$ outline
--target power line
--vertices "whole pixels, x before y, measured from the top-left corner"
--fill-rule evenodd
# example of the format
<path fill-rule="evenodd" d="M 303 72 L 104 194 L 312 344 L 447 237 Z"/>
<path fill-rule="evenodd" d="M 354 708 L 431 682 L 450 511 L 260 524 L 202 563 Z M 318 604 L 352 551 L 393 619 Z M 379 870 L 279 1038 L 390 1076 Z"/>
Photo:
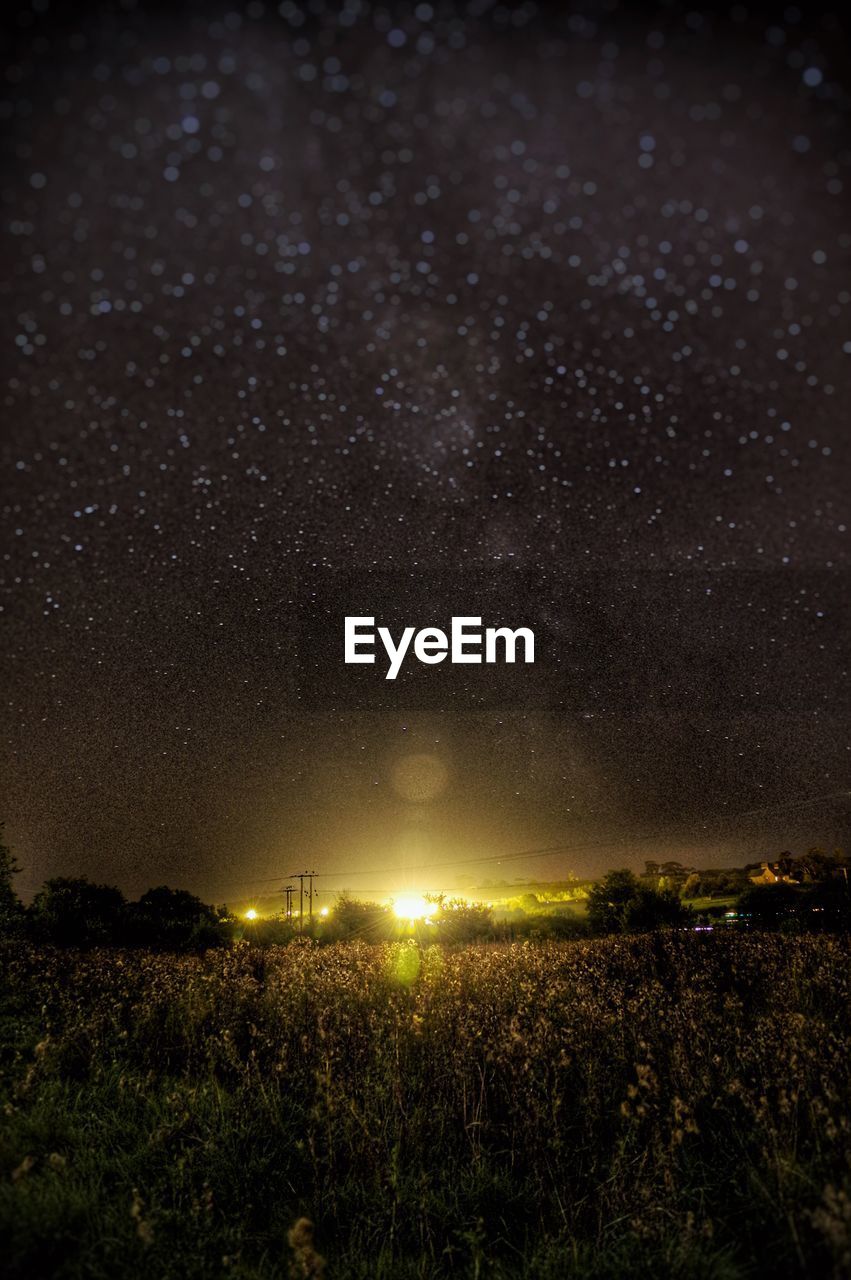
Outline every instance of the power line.
<path fill-rule="evenodd" d="M 538 858 L 557 854 L 576 853 L 628 847 L 633 844 L 676 837 L 681 830 L 683 823 L 659 831 L 634 835 L 616 840 L 603 840 L 572 844 L 563 844 L 509 853 L 471 858 L 455 858 L 450 861 L 412 866 L 371 867 L 358 870 L 350 869 L 320 873 L 303 873 L 305 877 L 309 874 L 326 879 L 365 875 L 397 874 L 418 871 L 440 870 L 457 867 L 492 864 Z M 851 790 L 846 789 L 776 805 L 772 805 L 731 814 L 715 814 L 715 821 L 723 823 L 770 813 L 780 813 L 832 799 L 851 798 Z M 229 883 L 242 887 L 253 884 L 279 883 L 280 876 Z M 228 884 L 220 884 L 220 888 L 228 888 Z"/>
<path fill-rule="evenodd" d="M 315 871 L 307 871 L 300 873 L 290 873 L 290 879 L 299 879 L 299 932 L 302 933 L 304 928 L 304 881 L 308 880 L 309 887 L 308 891 L 309 897 L 309 919 L 312 925 L 313 911 L 313 899 L 314 895 L 313 882 L 316 875 Z M 285 890 L 278 890 L 278 893 L 285 892 L 290 900 L 291 886 L 286 886 Z"/>

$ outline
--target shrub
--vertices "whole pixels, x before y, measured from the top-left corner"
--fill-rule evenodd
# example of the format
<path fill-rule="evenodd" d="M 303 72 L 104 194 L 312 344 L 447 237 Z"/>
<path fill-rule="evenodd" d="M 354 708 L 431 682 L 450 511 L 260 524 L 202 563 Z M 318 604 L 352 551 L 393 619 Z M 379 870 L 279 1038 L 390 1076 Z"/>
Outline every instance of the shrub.
<path fill-rule="evenodd" d="M 47 881 L 35 897 L 29 911 L 29 917 L 34 934 L 38 939 L 61 945 L 94 945 L 118 941 L 121 937 L 126 905 L 123 893 L 113 886 L 92 883 L 86 878 L 57 877 Z"/>
<path fill-rule="evenodd" d="M 689 910 L 681 902 L 676 892 L 670 889 L 655 889 L 643 882 L 631 871 L 624 869 L 610 872 L 603 879 L 592 886 L 588 895 L 588 921 L 594 931 L 602 934 L 622 932 L 641 932 L 685 923 L 689 917 Z"/>

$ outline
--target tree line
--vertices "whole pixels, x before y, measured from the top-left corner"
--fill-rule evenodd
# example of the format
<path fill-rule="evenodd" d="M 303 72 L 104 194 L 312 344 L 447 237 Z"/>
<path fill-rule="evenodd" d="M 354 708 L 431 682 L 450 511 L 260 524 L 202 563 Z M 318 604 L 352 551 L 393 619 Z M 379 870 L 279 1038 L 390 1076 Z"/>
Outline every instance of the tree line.
<path fill-rule="evenodd" d="M 783 854 L 775 865 L 785 878 L 773 884 L 753 884 L 749 868 L 697 873 L 676 863 L 647 863 L 643 876 L 626 869 L 613 870 L 589 886 L 584 917 L 574 912 L 534 911 L 500 919 L 489 906 L 437 897 L 433 921 L 409 929 L 420 938 L 458 943 L 485 940 L 580 938 L 620 933 L 625 934 L 709 924 L 723 916 L 731 898 L 715 909 L 711 899 L 735 887 L 735 921 L 748 927 L 792 930 L 851 931 L 851 888 L 848 881 L 848 859 L 811 850 L 799 860 Z M 25 937 L 35 942 L 63 946 L 123 945 L 178 950 L 204 949 L 246 939 L 261 945 L 287 943 L 305 935 L 321 942 L 352 940 L 383 941 L 398 935 L 401 927 L 390 907 L 342 896 L 328 918 L 308 924 L 279 915 L 248 922 L 233 915 L 226 907 L 208 904 L 186 890 L 160 886 L 147 890 L 137 901 L 128 901 L 119 888 L 78 877 L 55 877 L 47 880 L 28 907 L 15 894 L 14 879 L 19 869 L 9 848 L 0 841 L 0 937 Z M 695 911 L 696 877 L 707 892 L 702 911 Z"/>

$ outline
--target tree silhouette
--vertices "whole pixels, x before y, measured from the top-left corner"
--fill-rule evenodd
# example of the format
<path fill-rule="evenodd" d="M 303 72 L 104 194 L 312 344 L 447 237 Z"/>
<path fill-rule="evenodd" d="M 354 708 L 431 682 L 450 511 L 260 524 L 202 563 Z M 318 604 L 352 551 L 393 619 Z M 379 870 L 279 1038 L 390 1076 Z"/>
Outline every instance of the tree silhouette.
<path fill-rule="evenodd" d="M 14 890 L 13 877 L 21 871 L 11 850 L 3 841 L 3 824 L 0 824 L 0 936 L 7 936 L 19 932 L 23 921 L 23 907 Z"/>
<path fill-rule="evenodd" d="M 86 878 L 57 877 L 47 881 L 36 896 L 30 909 L 30 915 L 36 936 L 42 940 L 62 945 L 93 945 L 121 941 L 126 902 L 121 891 L 113 886 L 92 883 Z"/>
<path fill-rule="evenodd" d="M 629 869 L 621 869 L 609 873 L 591 888 L 588 897 L 588 919 L 593 931 L 601 933 L 644 931 L 686 923 L 690 913 L 680 900 L 676 892 L 670 889 L 655 889 L 644 883 Z"/>
<path fill-rule="evenodd" d="M 628 869 L 610 871 L 588 891 L 587 911 L 589 922 L 596 932 L 605 933 L 619 932 L 623 930 L 628 904 L 635 900 L 641 887 L 638 877 Z"/>
<path fill-rule="evenodd" d="M 127 911 L 130 940 L 148 945 L 175 948 L 210 945 L 219 940 L 218 934 L 221 918 L 217 910 L 186 890 L 158 886 L 145 892 L 138 902 L 129 904 Z"/>

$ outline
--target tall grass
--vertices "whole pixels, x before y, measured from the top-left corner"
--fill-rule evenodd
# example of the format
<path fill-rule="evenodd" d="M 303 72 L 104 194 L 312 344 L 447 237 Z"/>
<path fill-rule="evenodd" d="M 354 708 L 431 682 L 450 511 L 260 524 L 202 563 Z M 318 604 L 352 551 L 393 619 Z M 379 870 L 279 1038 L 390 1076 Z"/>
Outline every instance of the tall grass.
<path fill-rule="evenodd" d="M 474 946 L 456 950 L 400 944 L 237 948 L 181 957 L 104 950 L 73 954 L 9 946 L 2 954 L 6 996 L 0 1026 L 4 1116 L 0 1141 L 0 1250 L 8 1277 L 328 1277 L 646 1277 L 846 1276 L 851 1273 L 851 1039 L 848 944 L 831 937 L 672 935 L 569 943 Z"/>

